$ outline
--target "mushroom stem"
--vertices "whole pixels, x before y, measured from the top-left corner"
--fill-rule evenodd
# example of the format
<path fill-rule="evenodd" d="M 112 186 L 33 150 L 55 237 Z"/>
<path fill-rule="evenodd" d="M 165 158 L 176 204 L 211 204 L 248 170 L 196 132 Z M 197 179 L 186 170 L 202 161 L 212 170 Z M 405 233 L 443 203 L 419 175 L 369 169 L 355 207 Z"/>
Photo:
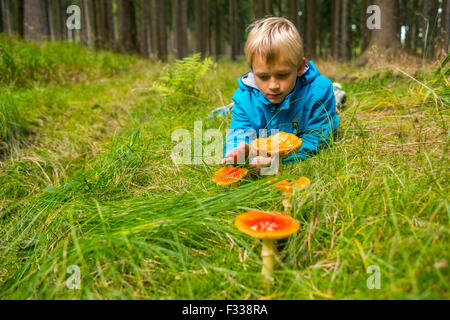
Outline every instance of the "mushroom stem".
<path fill-rule="evenodd" d="M 263 239 L 262 242 L 262 249 L 261 256 L 263 261 L 262 272 L 263 276 L 264 274 L 265 279 L 268 283 L 272 283 L 274 279 L 273 278 L 272 276 L 273 272 L 273 258 L 276 253 L 276 240 L 270 239 Z"/>
<path fill-rule="evenodd" d="M 237 182 L 232 182 L 234 183 L 230 184 L 230 189 L 232 190 L 237 188 Z"/>
<path fill-rule="evenodd" d="M 282 162 L 281 158 L 278 153 L 277 155 L 274 156 L 273 161 L 275 167 L 276 173 L 277 176 L 281 176 L 282 172 L 281 168 L 282 166 Z"/>
<path fill-rule="evenodd" d="M 291 213 L 292 205 L 292 203 L 290 195 L 285 195 L 285 197 L 282 202 L 282 203 L 284 207 L 284 211 L 287 213 Z"/>

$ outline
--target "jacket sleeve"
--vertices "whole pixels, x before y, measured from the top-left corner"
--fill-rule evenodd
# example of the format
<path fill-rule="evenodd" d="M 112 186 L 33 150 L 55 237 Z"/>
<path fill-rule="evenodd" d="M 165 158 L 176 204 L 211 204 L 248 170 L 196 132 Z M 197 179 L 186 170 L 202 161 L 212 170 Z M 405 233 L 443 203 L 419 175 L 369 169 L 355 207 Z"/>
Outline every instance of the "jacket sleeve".
<path fill-rule="evenodd" d="M 245 111 L 237 99 L 235 98 L 236 94 L 233 97 L 234 105 L 231 113 L 232 117 L 230 128 L 225 140 L 225 148 L 224 155 L 229 151 L 234 149 L 236 147 L 242 142 L 245 142 L 249 144 L 256 138 L 256 131 L 252 127 L 247 115 Z"/>
<path fill-rule="evenodd" d="M 300 161 L 308 158 L 329 146 L 332 132 L 337 129 L 339 122 L 339 118 L 336 113 L 335 98 L 333 91 L 332 83 L 330 81 L 330 85 L 326 88 L 325 93 L 323 98 L 319 100 L 313 105 L 304 133 L 301 137 L 303 144 L 297 153 L 288 157 L 283 159 L 283 163 L 288 163 Z"/>

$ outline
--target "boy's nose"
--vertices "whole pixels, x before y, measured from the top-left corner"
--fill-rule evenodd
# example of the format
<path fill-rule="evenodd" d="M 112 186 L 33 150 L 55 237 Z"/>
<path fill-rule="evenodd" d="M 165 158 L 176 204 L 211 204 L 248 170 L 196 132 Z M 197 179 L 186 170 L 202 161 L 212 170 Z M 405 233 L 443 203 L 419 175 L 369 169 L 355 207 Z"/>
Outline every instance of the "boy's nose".
<path fill-rule="evenodd" d="M 279 81 L 273 80 L 272 80 L 269 85 L 269 89 L 275 91 L 279 90 L 280 86 L 278 82 Z"/>

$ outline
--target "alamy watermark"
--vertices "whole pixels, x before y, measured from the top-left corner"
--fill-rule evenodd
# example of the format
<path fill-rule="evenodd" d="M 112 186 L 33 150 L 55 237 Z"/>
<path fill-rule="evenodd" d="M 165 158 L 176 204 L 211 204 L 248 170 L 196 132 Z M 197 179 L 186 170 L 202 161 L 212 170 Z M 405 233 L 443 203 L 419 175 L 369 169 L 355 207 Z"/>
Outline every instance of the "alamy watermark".
<path fill-rule="evenodd" d="M 366 272 L 373 275 L 369 276 L 366 282 L 367 288 L 371 290 L 376 289 L 381 289 L 381 273 L 380 268 L 376 265 L 369 265 Z"/>
<path fill-rule="evenodd" d="M 71 275 L 66 281 L 66 287 L 72 290 L 77 290 L 81 289 L 81 272 L 80 268 L 76 265 L 71 265 L 66 269 L 66 273 Z"/>
<path fill-rule="evenodd" d="M 239 129 L 233 130 L 227 130 L 225 140 L 220 129 L 208 129 L 203 133 L 203 125 L 202 121 L 195 121 L 193 135 L 189 130 L 182 128 L 173 131 L 171 137 L 172 141 L 177 143 L 171 151 L 171 158 L 174 164 L 184 164 L 188 165 L 193 164 L 199 165 L 203 163 L 210 164 L 221 164 L 224 157 L 224 148 L 226 145 L 226 150 L 230 151 L 234 149 L 242 142 L 250 143 L 257 138 L 268 138 L 268 129 L 262 129 L 258 131 L 250 128 L 246 130 Z M 255 150 L 250 149 L 248 156 L 250 160 L 257 156 L 272 159 L 270 167 L 262 167 L 260 173 L 263 175 L 272 175 L 277 173 L 280 162 L 279 156 L 270 156 L 268 150 L 270 150 L 270 155 L 277 155 L 279 145 L 275 143 L 269 146 L 263 144 L 268 140 L 260 140 L 261 144 L 257 155 Z M 246 153 L 239 153 L 234 164 L 245 164 L 247 160 Z M 270 132 L 272 136 L 280 131 L 273 128 Z"/>
<path fill-rule="evenodd" d="M 372 30 L 378 29 L 377 30 L 381 29 L 381 10 L 379 6 L 377 5 L 371 5 L 367 7 L 366 13 L 371 15 L 367 18 L 366 24 L 367 28 L 367 29 Z"/>
<path fill-rule="evenodd" d="M 66 13 L 71 15 L 66 19 L 66 25 L 69 31 L 70 30 L 80 30 L 81 28 L 81 10 L 79 6 L 77 5 L 71 5 L 67 8 Z"/>

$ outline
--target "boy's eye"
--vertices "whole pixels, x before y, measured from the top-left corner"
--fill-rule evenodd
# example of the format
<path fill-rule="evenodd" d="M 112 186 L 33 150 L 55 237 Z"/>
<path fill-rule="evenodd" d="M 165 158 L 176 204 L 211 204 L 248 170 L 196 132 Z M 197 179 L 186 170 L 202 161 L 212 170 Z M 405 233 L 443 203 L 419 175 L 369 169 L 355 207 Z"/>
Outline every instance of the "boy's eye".
<path fill-rule="evenodd" d="M 284 78 L 282 77 L 286 77 L 290 74 L 279 74 L 278 76 Z"/>

